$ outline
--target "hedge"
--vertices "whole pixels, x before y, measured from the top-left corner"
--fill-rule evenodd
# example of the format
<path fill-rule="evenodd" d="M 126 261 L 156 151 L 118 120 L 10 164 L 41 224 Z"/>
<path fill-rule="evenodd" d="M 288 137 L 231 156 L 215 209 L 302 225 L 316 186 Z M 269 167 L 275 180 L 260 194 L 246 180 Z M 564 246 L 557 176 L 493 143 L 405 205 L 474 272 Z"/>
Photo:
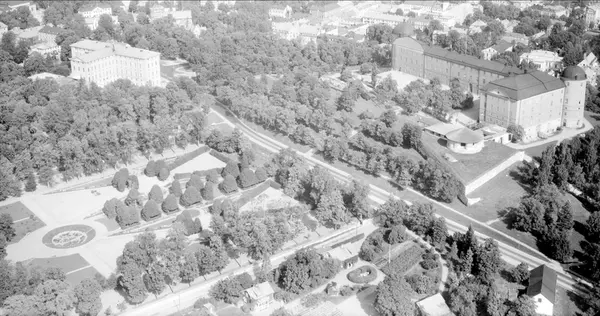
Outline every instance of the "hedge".
<path fill-rule="evenodd" d="M 363 283 L 367 283 L 371 282 L 375 280 L 377 276 L 377 271 L 374 267 L 366 265 L 359 268 L 355 269 L 347 274 L 347 277 L 351 282 L 360 284 Z M 366 273 L 366 272 L 371 272 L 367 275 L 363 276 L 360 274 Z"/>
<path fill-rule="evenodd" d="M 387 264 L 381 269 L 383 273 L 390 276 L 395 274 L 402 275 L 404 274 L 415 265 L 421 261 L 421 257 L 424 251 L 421 247 L 417 245 L 413 245 L 408 249 L 404 251 L 395 258 L 388 264 Z"/>
<path fill-rule="evenodd" d="M 218 159 L 227 164 L 227 163 L 231 161 L 231 159 L 224 154 L 215 150 L 212 150 L 208 153 Z"/>
<path fill-rule="evenodd" d="M 270 181 L 268 181 L 260 184 L 256 186 L 251 189 L 244 191 L 240 197 L 237 201 L 238 207 L 241 207 L 255 198 L 261 194 L 270 187 L 271 187 Z"/>
<path fill-rule="evenodd" d="M 360 240 L 365 237 L 364 233 L 361 233 L 350 238 L 335 244 L 331 246 L 331 249 L 333 249 L 337 248 L 346 244 L 349 244 Z"/>
<path fill-rule="evenodd" d="M 206 177 L 209 173 L 214 171 L 215 172 L 220 175 L 222 173 L 223 169 L 224 168 L 211 168 L 213 169 L 200 170 L 194 171 L 194 174 L 196 174 L 202 177 Z M 191 177 L 192 173 L 178 173 L 174 175 L 174 180 L 188 179 Z"/>
<path fill-rule="evenodd" d="M 202 154 L 207 152 L 211 150 L 208 146 L 204 146 L 202 147 L 197 149 L 191 152 L 178 157 L 166 167 L 170 171 L 192 160 Z"/>

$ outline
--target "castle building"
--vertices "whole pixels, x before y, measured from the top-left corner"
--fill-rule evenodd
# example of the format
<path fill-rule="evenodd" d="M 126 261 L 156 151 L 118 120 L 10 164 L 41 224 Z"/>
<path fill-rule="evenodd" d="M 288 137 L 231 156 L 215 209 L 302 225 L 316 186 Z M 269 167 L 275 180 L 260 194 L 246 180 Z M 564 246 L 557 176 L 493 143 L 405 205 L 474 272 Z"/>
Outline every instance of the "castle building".
<path fill-rule="evenodd" d="M 525 132 L 524 141 L 551 134 L 561 127 L 574 128 L 581 127 L 584 121 L 583 116 L 587 77 L 585 71 L 577 66 L 567 67 L 559 78 L 539 71 L 528 72 L 496 62 L 448 51 L 440 47 L 427 45 L 409 37 L 402 37 L 393 42 L 392 49 L 392 69 L 427 79 L 438 78 L 442 84 L 449 85 L 451 80 L 458 79 L 466 90 L 480 96 L 479 122 L 494 124 L 506 128 L 511 125 L 523 126 Z"/>
<path fill-rule="evenodd" d="M 160 68 L 160 53 L 156 52 L 132 47 L 124 43 L 112 42 L 101 42 L 89 40 L 83 40 L 70 45 L 72 54 L 71 61 L 72 77 L 78 79 L 84 79 L 88 82 L 94 82 L 102 87 L 119 79 L 128 79 L 137 85 L 144 85 L 159 86 L 161 81 Z"/>
<path fill-rule="evenodd" d="M 524 139 L 526 141 L 554 133 L 559 127 L 576 128 L 582 127 L 583 121 L 586 87 L 586 75 L 584 70 L 577 66 L 570 66 L 565 69 L 559 78 L 538 71 L 512 76 L 494 81 L 485 86 L 483 95 L 480 101 L 480 107 L 479 118 L 480 122 L 490 123 L 505 127 L 512 125 L 523 127 L 525 132 Z"/>

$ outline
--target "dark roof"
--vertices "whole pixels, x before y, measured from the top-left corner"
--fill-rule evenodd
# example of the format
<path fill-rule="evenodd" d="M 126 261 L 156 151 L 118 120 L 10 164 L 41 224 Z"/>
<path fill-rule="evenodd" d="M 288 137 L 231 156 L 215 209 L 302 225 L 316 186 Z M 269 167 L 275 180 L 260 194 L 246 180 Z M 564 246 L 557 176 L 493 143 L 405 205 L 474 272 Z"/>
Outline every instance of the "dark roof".
<path fill-rule="evenodd" d="M 521 70 L 515 67 L 506 66 L 499 62 L 486 60 L 471 56 L 449 51 L 441 47 L 432 45 L 422 44 L 424 51 L 424 55 L 430 56 L 449 61 L 455 63 L 485 71 L 500 74 L 506 76 L 512 73 L 521 73 Z"/>
<path fill-rule="evenodd" d="M 512 43 L 502 40 L 500 40 L 497 44 L 492 47 L 495 50 L 500 53 L 503 52 L 512 47 Z"/>
<path fill-rule="evenodd" d="M 98 3 L 94 4 L 86 4 L 80 7 L 78 11 L 78 12 L 91 11 L 97 7 L 104 8 L 113 8 L 109 5 L 111 4 L 103 3 Z"/>
<path fill-rule="evenodd" d="M 409 37 L 401 37 L 397 39 L 393 42 L 394 47 L 395 46 L 400 46 L 419 51 L 423 51 L 423 45 L 414 39 Z"/>
<path fill-rule="evenodd" d="M 542 265 L 530 271 L 529 285 L 527 289 L 527 295 L 531 297 L 541 294 L 547 299 L 554 304 L 555 302 L 556 285 L 557 281 L 557 275 L 555 271 L 545 265 Z"/>
<path fill-rule="evenodd" d="M 585 80 L 587 79 L 585 71 L 580 67 L 578 66 L 567 66 L 562 73 L 562 77 L 566 79 L 575 80 Z"/>
<path fill-rule="evenodd" d="M 448 140 L 459 143 L 467 143 L 471 144 L 478 143 L 484 140 L 483 134 L 481 130 L 475 131 L 468 128 L 464 127 L 450 132 L 445 136 Z"/>
<path fill-rule="evenodd" d="M 488 91 L 496 89 L 501 91 L 510 98 L 514 100 L 522 100 L 537 95 L 566 87 L 565 86 L 564 82 L 558 78 L 539 71 L 534 71 L 528 73 L 515 75 L 493 81 L 484 86 L 483 90 Z"/>
<path fill-rule="evenodd" d="M 43 33 L 48 34 L 57 35 L 63 31 L 63 29 L 57 27 L 45 26 L 39 30 L 39 33 Z"/>

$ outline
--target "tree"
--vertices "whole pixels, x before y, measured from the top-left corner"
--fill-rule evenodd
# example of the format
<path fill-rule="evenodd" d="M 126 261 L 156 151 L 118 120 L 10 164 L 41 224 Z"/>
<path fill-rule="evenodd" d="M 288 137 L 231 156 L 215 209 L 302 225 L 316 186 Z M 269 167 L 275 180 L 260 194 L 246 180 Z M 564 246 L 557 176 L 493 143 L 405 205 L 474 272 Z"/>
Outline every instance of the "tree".
<path fill-rule="evenodd" d="M 234 278 L 226 278 L 218 282 L 210 289 L 209 293 L 210 297 L 216 300 L 231 304 L 235 303 L 242 295 L 244 290 L 240 283 Z"/>
<path fill-rule="evenodd" d="M 173 194 L 169 194 L 165 199 L 162 204 L 162 210 L 167 214 L 178 211 L 179 209 L 176 196 Z"/>
<path fill-rule="evenodd" d="M 74 292 L 77 299 L 76 311 L 81 315 L 85 315 L 94 316 L 98 314 L 102 308 L 102 304 L 100 298 L 100 294 L 102 290 L 99 284 L 95 280 L 91 279 L 84 279 L 74 288 Z"/>
<path fill-rule="evenodd" d="M 586 222 L 587 234 L 588 240 L 596 242 L 596 241 L 600 240 L 600 212 L 596 212 L 592 213 L 588 218 Z"/>
<path fill-rule="evenodd" d="M 198 190 L 201 190 L 204 186 L 204 185 L 200 176 L 195 174 L 192 174 L 189 181 L 186 184 L 186 188 L 190 188 L 188 187 L 193 186 Z"/>
<path fill-rule="evenodd" d="M 255 171 L 255 175 L 258 183 L 265 182 L 268 177 L 268 176 L 265 169 L 261 167 L 257 167 Z"/>
<path fill-rule="evenodd" d="M 172 194 L 176 197 L 180 197 L 183 194 L 182 191 L 180 182 L 178 180 L 174 180 L 172 184 L 169 189 L 170 194 Z"/>
<path fill-rule="evenodd" d="M 521 284 L 527 280 L 529 279 L 530 274 L 528 265 L 526 263 L 522 262 L 514 268 L 510 270 L 510 276 L 513 282 Z"/>
<path fill-rule="evenodd" d="M 519 298 L 512 304 L 511 311 L 514 315 L 519 316 L 533 316 L 537 315 L 536 310 L 536 304 L 528 295 L 524 294 L 524 295 L 519 296 Z"/>
<path fill-rule="evenodd" d="M 384 280 L 376 287 L 374 307 L 379 314 L 383 316 L 412 316 L 414 313 L 414 304 L 410 301 L 410 296 L 413 292 L 411 286 L 406 282 L 404 278 L 400 278 L 392 276 L 386 276 Z"/>
<path fill-rule="evenodd" d="M 444 217 L 440 217 L 433 220 L 433 223 L 430 230 L 428 234 L 431 238 L 431 243 L 435 246 L 440 248 L 444 246 L 448 237 L 448 229 Z"/>
<path fill-rule="evenodd" d="M 190 206 L 198 203 L 202 201 L 202 199 L 200 193 L 196 187 L 192 186 L 191 186 L 186 189 L 184 193 L 181 197 L 180 200 L 180 204 L 185 207 L 189 207 Z"/>
<path fill-rule="evenodd" d="M 148 195 L 148 199 L 151 200 L 152 200 L 158 204 L 161 204 L 163 201 L 163 196 L 162 189 L 157 185 L 153 185 Z"/>
<path fill-rule="evenodd" d="M 238 188 L 236 182 L 235 178 L 230 174 L 227 174 L 224 178 L 224 179 L 219 185 L 219 189 L 225 193 L 226 194 L 228 194 L 237 191 Z"/>
<path fill-rule="evenodd" d="M 25 191 L 28 192 L 32 192 L 36 190 L 37 189 L 37 185 L 36 181 L 35 176 L 31 171 L 27 176 L 26 182 L 25 185 Z"/>
<path fill-rule="evenodd" d="M 13 221 L 12 217 L 8 214 L 6 213 L 2 213 L 4 214 L 0 214 L 0 233 L 3 234 L 7 241 L 10 242 L 17 235 L 13 226 Z"/>
<path fill-rule="evenodd" d="M 160 170 L 156 170 L 156 162 L 153 160 L 149 160 L 144 170 L 144 174 L 149 177 L 153 177 L 158 175 L 158 171 Z"/>
<path fill-rule="evenodd" d="M 226 165 L 222 172 L 222 175 L 225 179 L 226 175 L 230 175 L 236 178 L 240 175 L 240 171 L 238 163 L 234 161 L 229 161 Z"/>
<path fill-rule="evenodd" d="M 200 276 L 199 271 L 198 265 L 198 261 L 195 254 L 190 252 L 185 254 L 185 258 L 182 264 L 180 272 L 180 276 L 182 281 L 189 284 L 193 281 Z"/>
<path fill-rule="evenodd" d="M 491 284 L 493 281 L 495 276 L 503 264 L 498 246 L 498 244 L 491 238 L 485 240 L 484 244 L 476 248 L 472 272 L 476 276 L 485 284 Z"/>
<path fill-rule="evenodd" d="M 565 262 L 570 259 L 571 259 L 573 251 L 569 237 L 570 233 L 565 231 L 559 231 L 555 229 L 549 229 L 542 237 L 542 244 L 543 246 L 541 250 L 551 258 L 557 260 L 561 262 Z"/>
<path fill-rule="evenodd" d="M 569 201 L 566 201 L 564 205 L 560 208 L 557 215 L 556 228 L 557 229 L 563 231 L 568 231 L 572 229 L 574 225 L 573 213 L 571 205 Z"/>
<path fill-rule="evenodd" d="M 507 131 L 509 133 L 512 135 L 512 140 L 513 142 L 517 142 L 522 141 L 525 134 L 525 131 L 523 127 L 519 125 L 516 125 L 512 124 L 508 126 Z"/>
<path fill-rule="evenodd" d="M 280 266 L 278 272 L 278 279 L 276 280 L 284 290 L 294 293 L 300 293 L 306 290 L 314 288 L 325 283 L 336 274 L 340 269 L 340 262 L 334 259 L 326 258 L 319 254 L 313 249 L 301 249 L 292 256 L 286 259 Z"/>
<path fill-rule="evenodd" d="M 255 173 L 250 169 L 247 168 L 242 170 L 238 178 L 238 183 L 241 188 L 247 188 L 257 183 L 258 182 L 256 178 Z"/>
<path fill-rule="evenodd" d="M 206 177 L 206 181 L 214 184 L 218 184 L 219 182 L 219 176 L 217 172 L 213 169 L 212 171 L 211 169 Z"/>
<path fill-rule="evenodd" d="M 37 286 L 34 291 L 34 296 L 37 296 L 41 301 L 41 310 L 45 311 L 49 314 L 61 315 L 65 315 L 69 310 L 73 308 L 77 300 L 75 295 L 69 284 L 63 281 L 53 280 L 46 280 Z"/>
<path fill-rule="evenodd" d="M 128 169 L 124 168 L 116 172 L 111 182 L 112 186 L 118 190 L 119 192 L 123 192 L 124 191 L 126 187 L 126 183 L 129 176 L 129 172 Z"/>
<path fill-rule="evenodd" d="M 8 315 L 22 316 L 37 315 L 43 314 L 45 311 L 42 310 L 41 301 L 39 297 L 31 295 L 27 295 L 19 294 L 7 298 L 4 303 L 3 307 L 7 314 Z"/>
<path fill-rule="evenodd" d="M 207 182 L 203 189 L 202 187 L 201 194 L 203 199 L 209 201 L 214 199 L 214 196 L 215 184 L 211 182 Z"/>
<path fill-rule="evenodd" d="M 370 192 L 370 187 L 355 180 L 353 180 L 350 187 L 347 190 L 344 195 L 344 204 L 346 208 L 351 214 L 357 218 L 361 219 L 365 219 L 371 217 L 372 213 L 371 207 L 368 203 L 368 196 Z"/>
<path fill-rule="evenodd" d="M 403 139 L 403 143 L 405 147 L 412 148 L 419 150 L 421 146 L 422 129 L 418 126 L 410 123 L 405 123 L 402 128 L 401 131 Z"/>
<path fill-rule="evenodd" d="M 395 244 L 400 243 L 406 240 L 406 229 L 407 228 L 400 224 L 392 227 L 388 233 L 387 241 L 391 244 Z"/>
<path fill-rule="evenodd" d="M 466 286 L 462 286 L 460 285 L 450 290 L 449 297 L 449 306 L 452 312 L 453 312 L 457 315 L 466 316 L 477 316 L 476 305 L 475 296 L 472 289 L 471 289 Z"/>

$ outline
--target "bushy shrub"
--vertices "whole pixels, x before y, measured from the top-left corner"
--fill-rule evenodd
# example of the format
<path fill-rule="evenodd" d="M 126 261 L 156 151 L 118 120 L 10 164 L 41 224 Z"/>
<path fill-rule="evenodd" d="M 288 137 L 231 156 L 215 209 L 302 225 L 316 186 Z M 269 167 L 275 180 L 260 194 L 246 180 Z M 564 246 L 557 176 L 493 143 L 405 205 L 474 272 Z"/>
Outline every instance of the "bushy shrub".
<path fill-rule="evenodd" d="M 105 215 L 108 217 L 106 218 L 112 219 L 116 217 L 116 212 L 117 202 L 121 202 L 118 199 L 114 198 L 111 199 L 106 201 L 102 210 Z"/>
<path fill-rule="evenodd" d="M 190 186 L 194 186 L 199 192 L 204 186 L 202 179 L 198 175 L 192 174 L 189 180 L 186 184 L 186 188 L 189 188 Z"/>
<path fill-rule="evenodd" d="M 158 204 L 160 204 L 162 203 L 164 199 L 162 189 L 157 185 L 153 185 L 148 195 L 148 199 L 151 200 L 152 200 Z"/>
<path fill-rule="evenodd" d="M 437 283 L 435 279 L 429 276 L 420 274 L 420 275 L 414 274 L 405 278 L 405 279 L 412 289 L 419 294 L 427 294 L 432 293 L 435 291 Z"/>
<path fill-rule="evenodd" d="M 219 189 L 226 194 L 228 194 L 237 191 L 238 187 L 234 177 L 232 175 L 228 174 L 229 175 L 226 175 L 223 181 L 219 185 Z"/>
<path fill-rule="evenodd" d="M 284 308 L 286 307 L 280 307 L 272 312 L 269 316 L 293 316 L 293 314 L 286 309 Z"/>
<path fill-rule="evenodd" d="M 183 212 L 176 217 L 176 222 L 182 223 L 185 229 L 185 235 L 187 236 L 191 235 L 196 234 L 202 231 L 202 227 L 200 222 L 199 219 L 195 219 L 198 221 L 193 220 L 191 215 L 189 211 L 188 210 L 184 210 Z"/>
<path fill-rule="evenodd" d="M 265 169 L 261 167 L 255 169 L 255 175 L 257 182 L 264 182 L 268 177 Z"/>
<path fill-rule="evenodd" d="M 146 202 L 146 203 L 143 208 L 141 214 L 142 218 L 146 221 L 148 221 L 161 216 L 161 214 L 159 206 L 156 201 L 151 199 Z"/>
<path fill-rule="evenodd" d="M 377 276 L 377 270 L 373 267 L 366 265 L 359 268 L 355 269 L 347 274 L 347 277 L 351 282 L 360 284 L 363 283 L 367 283 L 371 282 L 375 280 Z"/>
<path fill-rule="evenodd" d="M 168 169 L 166 167 L 159 170 L 158 178 L 160 181 L 164 181 L 168 178 L 170 173 Z"/>
<path fill-rule="evenodd" d="M 131 189 L 128 194 L 128 195 L 125 200 L 125 204 L 128 206 L 141 206 L 143 202 L 142 203 L 142 198 L 140 194 L 137 189 Z"/>
<path fill-rule="evenodd" d="M 218 184 L 220 179 L 219 175 L 216 170 L 212 169 L 206 176 L 206 180 L 207 182 L 211 182 L 215 184 Z"/>
<path fill-rule="evenodd" d="M 348 285 L 345 285 L 341 287 L 339 293 L 342 296 L 350 296 L 354 294 L 354 292 L 353 288 Z"/>
<path fill-rule="evenodd" d="M 420 263 L 423 268 L 424 269 L 428 270 L 437 268 L 439 266 L 439 262 L 437 260 L 433 260 L 429 259 L 428 260 L 424 260 Z"/>
<path fill-rule="evenodd" d="M 184 193 L 180 198 L 180 204 L 183 206 L 188 207 L 192 205 L 196 204 L 202 201 L 202 199 L 200 193 L 196 187 L 192 186 L 191 186 L 186 189 Z"/>
<path fill-rule="evenodd" d="M 180 182 L 178 180 L 174 180 L 170 188 L 169 187 L 169 192 L 177 197 L 180 197 L 183 193 L 182 191 Z"/>
<path fill-rule="evenodd" d="M 227 175 L 231 175 L 235 178 L 236 178 L 240 175 L 240 171 L 238 163 L 233 161 L 229 161 L 226 165 L 222 172 L 222 177 L 224 177 Z"/>
<path fill-rule="evenodd" d="M 165 199 L 162 204 L 162 211 L 168 214 L 179 210 L 177 199 L 174 194 L 169 194 Z"/>
<path fill-rule="evenodd" d="M 325 301 L 325 297 L 323 293 L 318 293 L 314 294 L 310 294 L 304 297 L 301 302 L 302 306 L 309 308 L 315 307 Z"/>
<path fill-rule="evenodd" d="M 238 183 L 241 188 L 247 188 L 257 183 L 258 182 L 256 178 L 255 173 L 250 169 L 247 168 L 242 170 L 238 178 Z"/>
<path fill-rule="evenodd" d="M 37 188 L 37 184 L 36 179 L 34 174 L 30 172 L 27 176 L 25 186 L 25 191 L 28 192 L 32 192 L 36 190 Z"/>
<path fill-rule="evenodd" d="M 116 172 L 110 184 L 120 192 L 124 192 L 127 186 L 127 180 L 129 176 L 129 172 L 128 169 L 124 168 Z"/>
<path fill-rule="evenodd" d="M 394 226 L 387 232 L 387 242 L 391 244 L 395 244 L 403 242 L 406 240 L 406 228 L 403 224 L 399 224 Z"/>

